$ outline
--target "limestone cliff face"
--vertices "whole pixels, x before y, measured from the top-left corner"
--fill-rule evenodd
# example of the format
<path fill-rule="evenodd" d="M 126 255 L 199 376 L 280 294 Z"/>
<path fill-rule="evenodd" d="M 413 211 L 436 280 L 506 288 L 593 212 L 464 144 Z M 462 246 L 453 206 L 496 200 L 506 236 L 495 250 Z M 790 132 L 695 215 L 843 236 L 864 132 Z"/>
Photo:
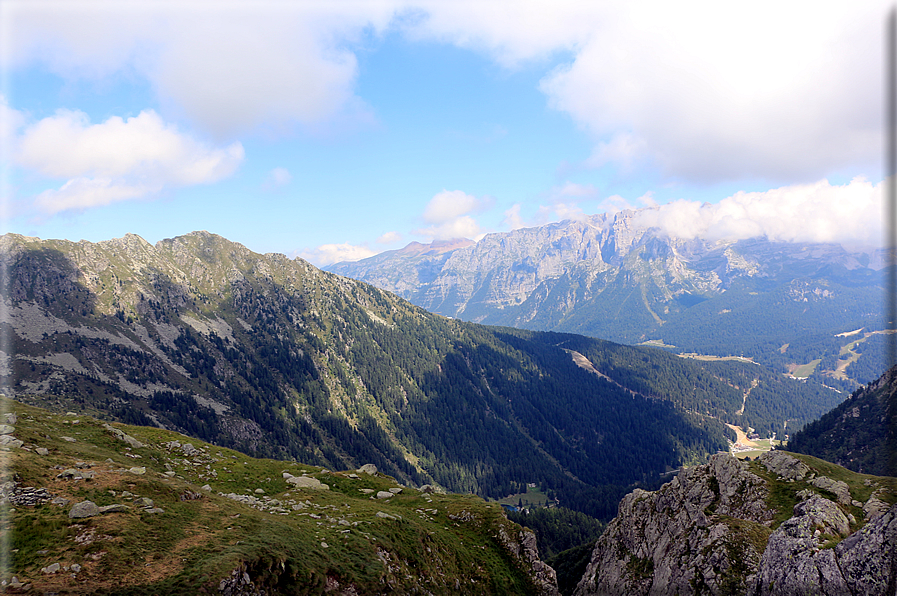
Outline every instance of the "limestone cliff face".
<path fill-rule="evenodd" d="M 897 500 L 895 480 L 858 475 L 812 458 L 798 458 L 783 452 L 770 452 L 749 465 L 723 453 L 713 457 L 707 465 L 692 467 L 656 492 L 636 491 L 623 498 L 618 513 L 596 545 L 590 563 L 575 593 L 579 596 L 593 595 L 738 594 L 768 596 L 799 594 L 894 594 L 897 571 L 897 505 L 888 509 L 863 507 L 884 497 L 889 503 Z"/>
<path fill-rule="evenodd" d="M 625 211 L 613 215 L 599 214 L 583 219 L 487 235 L 478 242 L 456 248 L 435 247 L 430 250 L 414 247 L 382 254 L 353 263 L 339 263 L 326 268 L 331 271 L 370 283 L 399 295 L 432 312 L 481 323 L 580 333 L 623 342 L 636 342 L 659 335 L 677 341 L 670 326 L 692 305 L 719 297 L 740 282 L 749 281 L 753 286 L 738 299 L 759 312 L 769 309 L 754 304 L 775 287 L 790 300 L 823 303 L 839 313 L 847 299 L 844 288 L 832 283 L 838 275 L 851 277 L 853 283 L 872 284 L 880 264 L 875 254 L 851 253 L 834 244 L 775 243 L 762 239 L 736 241 L 672 237 L 648 224 L 647 210 Z M 736 311 L 731 304 L 722 304 L 706 314 Z M 788 286 L 797 279 L 798 287 Z"/>

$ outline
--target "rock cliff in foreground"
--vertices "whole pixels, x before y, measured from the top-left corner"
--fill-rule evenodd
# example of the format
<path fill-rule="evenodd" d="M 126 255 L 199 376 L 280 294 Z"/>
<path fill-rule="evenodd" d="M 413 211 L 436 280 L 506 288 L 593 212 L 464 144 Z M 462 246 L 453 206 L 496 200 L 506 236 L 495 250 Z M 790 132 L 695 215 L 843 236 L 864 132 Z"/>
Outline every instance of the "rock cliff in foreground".
<path fill-rule="evenodd" d="M 763 454 L 757 462 L 742 462 L 726 454 L 714 455 L 708 464 L 691 468 L 655 492 L 637 490 L 623 498 L 618 514 L 596 545 L 590 562 L 575 592 L 579 596 L 594 595 L 739 594 L 763 596 L 800 594 L 841 595 L 894 594 L 897 580 L 897 479 L 857 474 L 815 458 L 776 451 Z"/>

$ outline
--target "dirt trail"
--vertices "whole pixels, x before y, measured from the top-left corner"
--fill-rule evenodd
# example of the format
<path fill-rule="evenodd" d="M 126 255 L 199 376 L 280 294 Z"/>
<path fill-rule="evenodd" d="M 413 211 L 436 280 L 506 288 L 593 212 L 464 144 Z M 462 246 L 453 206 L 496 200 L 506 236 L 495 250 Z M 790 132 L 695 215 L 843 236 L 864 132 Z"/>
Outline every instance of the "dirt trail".
<path fill-rule="evenodd" d="M 741 408 L 734 413 L 737 415 L 743 415 L 746 404 L 746 400 L 750 393 L 759 383 L 759 379 L 753 379 L 752 382 L 751 387 L 744 391 L 743 396 L 743 402 Z"/>

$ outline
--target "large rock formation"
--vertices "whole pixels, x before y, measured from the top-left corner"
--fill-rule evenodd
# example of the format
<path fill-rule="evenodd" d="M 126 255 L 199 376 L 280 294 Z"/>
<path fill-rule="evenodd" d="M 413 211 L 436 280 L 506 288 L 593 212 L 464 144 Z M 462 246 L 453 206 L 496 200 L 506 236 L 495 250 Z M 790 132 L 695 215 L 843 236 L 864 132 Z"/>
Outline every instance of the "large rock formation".
<path fill-rule="evenodd" d="M 708 464 L 691 468 L 655 492 L 637 490 L 623 498 L 618 513 L 596 545 L 589 565 L 577 588 L 576 595 L 745 594 L 763 596 L 802 594 L 893 594 L 897 573 L 897 505 L 884 513 L 864 514 L 863 505 L 884 496 L 890 502 L 897 500 L 894 479 L 870 479 L 807 457 L 800 459 L 783 452 L 770 452 L 749 465 L 723 453 L 712 458 Z"/>
<path fill-rule="evenodd" d="M 419 244 L 354 262 L 330 265 L 328 270 L 373 284 L 401 296 L 433 312 L 482 323 L 578 333 L 629 343 L 657 338 L 687 349 L 750 351 L 756 337 L 775 338 L 778 347 L 812 331 L 839 332 L 869 325 L 881 312 L 882 254 L 850 252 L 839 245 L 775 242 L 762 238 L 737 241 L 703 238 L 676 238 L 656 227 L 656 213 L 645 208 L 487 235 L 476 243 L 423 247 Z"/>

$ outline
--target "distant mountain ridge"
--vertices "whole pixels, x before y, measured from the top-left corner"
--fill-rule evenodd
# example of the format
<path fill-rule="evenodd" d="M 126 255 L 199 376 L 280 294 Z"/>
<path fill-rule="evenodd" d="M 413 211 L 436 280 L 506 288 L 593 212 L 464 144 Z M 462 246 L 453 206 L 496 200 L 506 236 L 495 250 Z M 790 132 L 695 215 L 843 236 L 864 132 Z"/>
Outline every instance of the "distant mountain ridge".
<path fill-rule="evenodd" d="M 762 238 L 736 241 L 671 237 L 661 230 L 639 224 L 644 210 L 630 210 L 489 235 L 469 246 L 439 253 L 393 251 L 355 262 L 333 264 L 327 270 L 374 284 L 435 313 L 487 324 L 577 333 L 630 344 L 659 339 L 682 350 L 721 355 L 736 354 L 764 357 L 784 371 L 788 361 L 796 362 L 818 349 L 812 343 L 856 328 L 881 329 L 885 258 L 884 251 L 851 252 L 836 244 L 775 242 Z M 773 353 L 787 343 L 793 353 Z"/>
<path fill-rule="evenodd" d="M 43 240 L 10 234 L 0 237 L 0 257 L 7 273 L 0 322 L 6 341 L 0 359 L 16 398 L 31 404 L 140 424 L 161 426 L 255 455 L 298 460 L 338 470 L 369 463 L 408 484 L 437 483 L 451 490 L 502 498 L 534 482 L 569 507 L 609 518 L 624 487 L 637 482 L 654 483 L 661 474 L 726 447 L 727 423 L 751 425 L 766 436 L 788 425 L 801 426 L 841 401 L 836 393 L 812 383 L 801 383 L 745 363 L 689 361 L 657 350 L 624 346 L 579 336 L 493 328 L 437 316 L 373 286 L 319 270 L 306 262 L 275 254 L 262 255 L 208 232 L 197 232 L 151 244 L 134 235 L 98 243 Z M 571 352 L 580 353 L 601 376 L 575 363 Z"/>

